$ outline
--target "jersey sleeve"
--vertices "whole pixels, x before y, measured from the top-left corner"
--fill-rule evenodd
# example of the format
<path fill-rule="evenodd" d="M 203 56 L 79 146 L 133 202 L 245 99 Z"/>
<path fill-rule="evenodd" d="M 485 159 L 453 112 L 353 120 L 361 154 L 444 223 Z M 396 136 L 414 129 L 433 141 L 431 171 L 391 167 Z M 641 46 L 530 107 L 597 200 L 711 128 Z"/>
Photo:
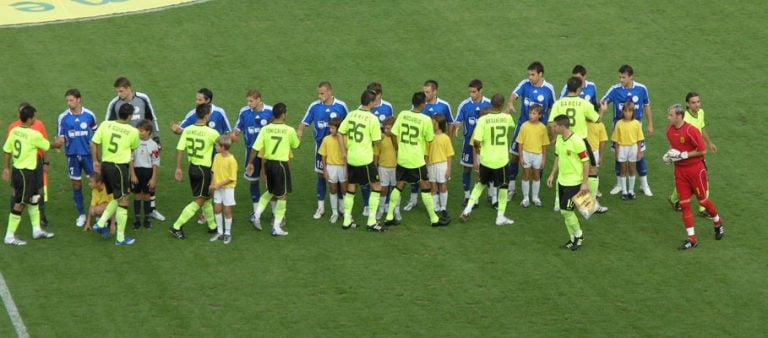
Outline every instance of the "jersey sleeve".
<path fill-rule="evenodd" d="M 431 142 L 433 141 L 435 137 L 432 122 L 432 120 L 427 118 L 428 119 L 423 119 L 424 140 L 427 142 Z"/>
<path fill-rule="evenodd" d="M 296 134 L 295 130 L 291 129 L 290 138 L 290 142 L 291 148 L 295 149 L 299 147 L 300 145 L 300 141 L 297 136 L 297 132 Z"/>
<path fill-rule="evenodd" d="M 517 138 L 514 141 L 520 144 L 524 144 L 523 141 L 525 138 L 525 136 L 527 133 L 528 128 L 525 128 L 525 124 L 523 124 L 519 133 L 518 134 Z"/>
<path fill-rule="evenodd" d="M 186 138 L 186 130 L 184 131 L 182 131 L 182 133 L 180 137 L 179 138 L 176 149 L 178 151 L 183 151 L 185 150 Z"/>
<path fill-rule="evenodd" d="M 478 142 L 482 142 L 484 135 L 485 123 L 485 119 L 480 119 L 478 120 L 473 133 L 472 138 L 473 140 Z"/>
<path fill-rule="evenodd" d="M 44 138 L 42 134 L 37 133 L 33 140 L 34 144 L 33 144 L 35 147 L 44 151 L 48 151 L 50 148 L 50 143 Z"/>
<path fill-rule="evenodd" d="M 381 132 L 381 128 L 379 126 L 378 119 L 374 117 L 376 116 L 371 115 L 369 119 L 369 123 L 368 127 L 370 131 L 370 134 L 372 138 L 372 142 L 379 142 L 382 138 Z"/>
<path fill-rule="evenodd" d="M 222 123 L 224 132 L 225 130 L 225 134 L 227 133 L 231 133 L 232 131 L 231 125 L 229 121 L 225 111 L 222 108 L 220 111 L 221 121 L 223 124 Z"/>
<path fill-rule="evenodd" d="M 146 106 L 145 115 L 145 119 L 151 120 L 153 123 L 153 130 L 155 136 L 159 135 L 159 130 L 158 121 L 155 114 L 155 111 L 148 96 L 142 93 L 137 92 L 135 95 L 145 101 Z"/>
<path fill-rule="evenodd" d="M 102 134 L 104 129 L 106 129 L 104 125 L 108 123 L 106 121 L 102 123 L 102 127 L 97 129 L 93 136 L 91 140 L 92 143 L 97 144 L 101 144 Z"/>
<path fill-rule="evenodd" d="M 614 129 L 614 130 L 611 137 L 611 141 L 614 142 L 619 142 L 621 134 L 620 131 L 620 127 L 617 125 Z"/>
<path fill-rule="evenodd" d="M 314 120 L 314 115 L 312 111 L 313 106 L 314 108 L 315 103 L 313 103 L 309 105 L 305 114 L 302 120 L 302 123 L 306 125 L 311 125 Z"/>
<path fill-rule="evenodd" d="M 230 156 L 231 160 L 228 163 L 227 174 L 227 178 L 233 182 L 237 180 L 238 166 L 238 165 L 237 161 L 233 155 Z"/>
<path fill-rule="evenodd" d="M 637 140 L 642 141 L 644 140 L 644 135 L 642 131 L 642 127 L 641 127 L 640 123 L 635 120 L 636 124 L 636 128 L 635 128 Z"/>
<path fill-rule="evenodd" d="M 151 160 L 153 166 L 159 166 L 160 164 L 160 157 L 159 148 L 156 142 L 155 142 L 150 139 L 150 149 L 149 147 Z"/>
<path fill-rule="evenodd" d="M 257 137 L 252 147 L 252 150 L 263 153 L 262 151 L 260 150 L 264 148 L 264 134 L 262 131 Z"/>
<path fill-rule="evenodd" d="M 140 141 L 138 129 L 133 131 L 135 132 L 131 133 L 132 137 L 129 147 L 132 150 L 136 150 L 134 149 L 138 148 Z"/>
<path fill-rule="evenodd" d="M 516 87 L 513 91 L 513 92 L 518 98 L 523 96 L 525 89 L 525 84 L 528 83 L 528 80 L 522 80 Z"/>
<path fill-rule="evenodd" d="M 324 138 L 318 150 L 318 154 L 322 155 L 320 156 L 325 156 L 327 155 L 328 141 L 328 137 L 332 137 L 329 135 Z"/>
<path fill-rule="evenodd" d="M 445 141 L 445 150 L 446 156 L 451 157 L 455 155 L 455 153 L 452 144 L 449 139 L 446 143 Z"/>
<path fill-rule="evenodd" d="M 185 128 L 196 123 L 197 119 L 195 110 L 193 110 L 187 114 L 184 119 L 179 125 L 181 128 Z"/>

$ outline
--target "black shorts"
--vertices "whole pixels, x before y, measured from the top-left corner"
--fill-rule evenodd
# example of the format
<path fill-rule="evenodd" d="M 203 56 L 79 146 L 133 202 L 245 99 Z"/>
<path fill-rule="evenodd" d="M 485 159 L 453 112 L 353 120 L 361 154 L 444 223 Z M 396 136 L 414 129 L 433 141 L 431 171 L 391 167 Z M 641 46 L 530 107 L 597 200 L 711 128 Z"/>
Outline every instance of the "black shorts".
<path fill-rule="evenodd" d="M 348 165 L 348 177 L 347 182 L 350 184 L 366 185 L 372 183 L 378 183 L 379 181 L 378 169 L 373 162 L 363 166 L 358 166 Z"/>
<path fill-rule="evenodd" d="M 478 178 L 482 185 L 487 185 L 492 182 L 494 186 L 499 187 L 507 185 L 509 180 L 507 173 L 507 164 L 503 167 L 496 169 L 492 169 L 487 167 L 480 164 L 479 167 L 479 173 Z"/>
<path fill-rule="evenodd" d="M 102 165 L 102 179 L 106 188 L 107 194 L 112 194 L 116 200 L 121 198 L 129 194 L 130 180 L 129 164 L 117 164 L 109 162 L 104 162 Z"/>
<path fill-rule="evenodd" d="M 590 145 L 587 139 L 583 139 L 583 140 L 585 144 L 587 154 L 588 154 L 590 166 L 595 167 L 597 166 L 597 163 Z"/>
<path fill-rule="evenodd" d="M 420 181 L 428 181 L 428 174 L 426 165 L 418 168 L 405 168 L 397 164 L 396 169 L 396 181 L 404 181 L 407 183 L 417 183 Z"/>
<path fill-rule="evenodd" d="M 581 187 L 580 185 L 572 186 L 564 186 L 558 184 L 559 201 L 561 210 L 565 210 L 572 211 L 575 209 L 575 205 L 572 199 L 574 196 L 580 192 Z"/>
<path fill-rule="evenodd" d="M 207 167 L 196 165 L 189 164 L 188 173 L 192 190 L 192 195 L 195 199 L 201 197 L 207 199 L 211 198 L 210 190 L 209 190 L 212 180 L 212 172 L 210 167 Z"/>
<path fill-rule="evenodd" d="M 37 167 L 35 171 L 36 181 L 36 189 L 42 189 L 44 186 L 44 178 L 43 180 L 44 175 L 43 164 L 43 160 L 42 158 L 38 158 L 38 162 Z"/>
<path fill-rule="evenodd" d="M 150 189 L 148 184 L 152 177 L 153 169 L 151 168 L 134 168 L 135 173 L 138 179 L 138 184 L 133 184 L 132 182 L 131 188 L 131 192 L 136 193 L 150 193 Z"/>
<path fill-rule="evenodd" d="M 38 195 L 37 182 L 37 176 L 35 171 L 26 169 L 20 169 L 12 168 L 12 177 L 11 181 L 13 190 L 14 190 L 13 199 L 14 204 L 31 204 L 33 196 Z"/>
<path fill-rule="evenodd" d="M 290 168 L 288 162 L 270 160 L 266 160 L 265 166 L 266 186 L 268 191 L 276 197 L 283 196 L 291 192 L 292 188 Z"/>

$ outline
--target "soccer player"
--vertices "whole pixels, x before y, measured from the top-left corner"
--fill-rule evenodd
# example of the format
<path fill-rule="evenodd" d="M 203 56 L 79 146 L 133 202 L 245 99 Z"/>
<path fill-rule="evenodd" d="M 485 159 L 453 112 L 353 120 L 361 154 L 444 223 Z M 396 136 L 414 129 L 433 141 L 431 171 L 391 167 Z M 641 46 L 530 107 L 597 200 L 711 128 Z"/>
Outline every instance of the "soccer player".
<path fill-rule="evenodd" d="M 245 159 L 250 158 L 251 149 L 262 128 L 268 124 L 272 118 L 272 106 L 264 103 L 262 99 L 262 95 L 259 90 L 251 89 L 246 93 L 247 105 L 241 108 L 233 134 L 234 137 L 239 137 L 241 134 L 245 144 Z M 250 183 L 249 188 L 253 211 L 250 220 L 256 227 L 255 218 L 255 214 L 261 194 L 260 190 L 259 179 L 261 175 L 261 157 L 254 157 L 254 165 L 255 171 L 251 176 L 244 172 L 244 178 Z"/>
<path fill-rule="evenodd" d="M 66 91 L 65 98 L 69 108 L 58 116 L 58 128 L 57 137 L 59 142 L 64 143 L 65 153 L 67 157 L 69 176 L 72 184 L 73 198 L 79 216 L 75 223 L 77 227 L 83 227 L 86 222 L 86 215 L 82 187 L 82 171 L 89 177 L 93 172 L 93 163 L 90 151 L 90 142 L 97 125 L 96 118 L 94 114 L 82 105 L 80 90 L 72 88 Z"/>
<path fill-rule="evenodd" d="M 689 92 L 686 96 L 687 109 L 685 115 L 684 120 L 698 129 L 701 133 L 703 138 L 706 143 L 709 150 L 716 154 L 718 149 L 711 139 L 707 131 L 706 127 L 704 110 L 701 107 L 701 99 L 699 94 L 695 92 Z M 670 201 L 678 212 L 680 211 L 679 204 L 679 198 L 676 190 L 673 190 L 672 194 L 670 197 Z M 706 211 L 704 207 L 700 205 L 699 208 L 699 215 L 703 217 L 712 217 Z M 709 197 L 709 191 L 707 191 L 707 197 Z"/>
<path fill-rule="evenodd" d="M 11 180 L 13 191 L 13 205 L 8 220 L 8 225 L 4 240 L 4 244 L 21 246 L 27 243 L 14 235 L 21 221 L 21 215 L 25 208 L 27 209 L 32 227 L 33 239 L 40 239 L 52 238 L 54 234 L 42 230 L 40 226 L 40 216 L 38 204 L 41 199 L 37 182 L 38 176 L 35 172 L 38 165 L 38 150 L 47 151 L 51 146 L 39 131 L 31 128 L 35 120 L 36 109 L 30 105 L 24 105 L 19 112 L 19 119 L 22 124 L 11 130 L 3 146 L 5 165 L 2 176 L 3 180 L 7 181 Z"/>
<path fill-rule="evenodd" d="M 343 101 L 336 99 L 333 95 L 332 85 L 326 81 L 322 81 L 317 88 L 317 93 L 318 99 L 310 104 L 302 120 L 297 129 L 297 136 L 301 139 L 305 128 L 311 124 L 313 126 L 315 145 L 315 167 L 314 169 L 318 176 L 316 189 L 317 193 L 317 209 L 313 216 L 314 219 L 320 219 L 325 212 L 324 203 L 326 192 L 326 182 L 323 176 L 322 158 L 317 152 L 321 144 L 324 137 L 329 134 L 328 125 L 330 119 L 336 117 L 344 119 L 348 112 L 347 106 Z"/>
<path fill-rule="evenodd" d="M 570 125 L 570 118 L 566 115 L 558 115 L 554 120 L 554 130 L 557 135 L 555 147 L 555 158 L 552 171 L 547 180 L 547 187 L 553 187 L 556 174 L 560 199 L 560 213 L 564 217 L 565 225 L 570 237 L 569 241 L 559 247 L 564 249 L 578 250 L 583 243 L 583 235 L 577 215 L 573 211 L 575 207 L 572 198 L 578 194 L 589 193 L 588 181 L 590 161 L 585 141 L 569 129 Z"/>
<path fill-rule="evenodd" d="M 704 157 L 707 151 L 701 132 L 694 126 L 684 120 L 685 109 L 679 104 L 674 104 L 668 110 L 668 118 L 671 123 L 666 132 L 667 138 L 672 149 L 676 150 L 676 156 L 670 157 L 668 152 L 663 158 L 668 162 L 674 162 L 674 168 L 676 189 L 679 195 L 683 221 L 688 237 L 677 249 L 684 250 L 698 247 L 698 241 L 695 234 L 693 213 L 690 204 L 691 197 L 695 195 L 700 205 L 705 207 L 707 212 L 711 215 L 714 224 L 715 240 L 721 240 L 724 235 L 723 223 L 714 204 L 706 195 L 708 188 L 707 170 L 704 164 Z"/>
<path fill-rule="evenodd" d="M 231 138 L 227 135 L 221 135 L 216 142 L 216 148 L 217 154 L 214 156 L 212 169 L 213 173 L 212 180 L 209 189 L 213 192 L 214 212 L 214 216 L 217 227 L 217 232 L 211 237 L 210 241 L 215 241 L 221 238 L 224 244 L 229 244 L 231 241 L 232 207 L 236 205 L 235 196 L 235 189 L 237 181 L 237 173 L 238 165 L 234 156 L 229 152 L 232 142 Z"/>
<path fill-rule="evenodd" d="M 147 120 L 142 120 L 138 125 L 139 135 L 140 139 L 138 148 L 133 153 L 132 160 L 130 166 L 131 184 L 132 182 L 131 191 L 135 194 L 134 201 L 134 221 L 133 230 L 139 230 L 142 224 L 142 205 L 144 210 L 143 211 L 144 227 L 148 229 L 153 228 L 149 219 L 152 212 L 150 196 L 151 192 L 155 190 L 156 186 L 160 161 L 159 147 L 155 141 L 151 139 L 153 125 L 151 121 Z"/>
<path fill-rule="evenodd" d="M 277 103 L 273 108 L 273 119 L 271 123 L 263 127 L 253 146 L 246 171 L 251 176 L 254 171 L 253 158 L 263 152 L 265 158 L 262 162 L 262 173 L 265 177 L 267 192 L 261 195 L 255 218 L 259 223 L 262 212 L 274 196 L 277 200 L 272 232 L 272 236 L 285 236 L 289 234 L 281 228 L 286 212 L 288 193 L 292 191 L 291 175 L 289 163 L 292 149 L 296 149 L 301 145 L 296 131 L 285 124 L 288 109 L 284 103 Z"/>
<path fill-rule="evenodd" d="M 578 96 L 590 102 L 594 106 L 596 110 L 599 109 L 599 104 L 597 100 L 597 90 L 596 85 L 592 82 L 587 80 L 587 71 L 585 67 L 581 65 L 575 65 L 572 71 L 572 76 L 578 77 L 582 79 L 583 85 L 578 93 Z M 567 83 L 566 83 L 561 91 L 560 98 L 568 97 L 568 92 Z"/>
<path fill-rule="evenodd" d="M 643 117 L 647 117 L 647 137 L 653 136 L 653 128 L 652 113 L 648 91 L 646 86 L 633 80 L 634 69 L 629 65 L 625 64 L 620 67 L 618 71 L 619 75 L 619 83 L 610 87 L 605 95 L 600 102 L 600 116 L 602 118 L 607 110 L 608 104 L 613 104 L 613 116 L 614 128 L 617 121 L 622 120 L 622 110 L 624 103 L 629 100 L 633 102 L 635 106 L 635 117 L 642 125 L 643 121 Z M 652 192 L 648 183 L 647 176 L 648 173 L 645 158 L 641 158 L 636 164 L 637 172 L 640 177 L 640 187 L 646 196 L 653 196 Z M 621 188 L 618 184 L 609 192 L 613 195 L 617 194 L 621 192 Z M 616 161 L 615 170 L 617 178 L 617 182 L 619 182 L 620 172 L 620 164 Z M 641 151 L 645 151 L 645 143 L 644 141 Z"/>
<path fill-rule="evenodd" d="M 498 193 L 505 196 L 507 183 L 507 167 L 509 163 L 508 149 L 509 145 L 509 129 L 515 127 L 515 120 L 510 114 L 501 112 L 504 106 L 504 95 L 496 93 L 491 99 L 491 112 L 479 118 L 472 137 L 474 147 L 479 156 L 475 157 L 473 165 L 478 174 L 479 181 L 475 184 L 469 200 L 459 217 L 463 222 L 467 221 L 476 203 L 486 186 L 491 183 L 498 187 Z M 495 223 L 500 226 L 514 224 L 513 220 L 506 217 L 505 213 L 507 201 L 504 197 L 498 200 L 497 216 Z"/>
<path fill-rule="evenodd" d="M 392 133 L 398 137 L 398 145 L 396 174 L 397 184 L 390 197 L 390 203 L 386 218 L 386 226 L 400 224 L 399 220 L 394 219 L 394 209 L 399 202 L 402 190 L 406 183 L 418 184 L 421 191 L 421 197 L 433 227 L 448 225 L 451 220 L 439 216 L 435 213 L 431 193 L 430 185 L 428 181 L 425 157 L 426 144 L 434 139 L 434 133 L 432 120 L 422 112 L 426 104 L 426 96 L 424 92 L 415 92 L 412 97 L 413 110 L 400 112 L 392 128 Z"/>
<path fill-rule="evenodd" d="M 130 124 L 129 120 L 135 112 L 135 107 L 128 103 L 123 103 L 119 108 L 117 121 L 105 121 L 100 124 L 92 139 L 91 146 L 91 151 L 94 162 L 94 170 L 101 173 L 108 193 L 113 195 L 113 200 L 109 204 L 96 224 L 93 225 L 93 230 L 99 233 L 105 238 L 109 237 L 105 224 L 114 214 L 116 215 L 117 231 L 115 245 L 133 245 L 135 240 L 124 235 L 127 221 L 130 177 L 129 166 L 131 161 L 132 153 L 139 145 L 139 131 Z"/>
<path fill-rule="evenodd" d="M 212 91 L 207 88 L 200 88 L 196 94 L 196 106 L 207 104 L 211 105 L 211 114 L 208 122 L 208 126 L 217 131 L 221 135 L 228 135 L 232 130 L 228 119 L 226 113 L 223 108 L 217 106 L 212 103 L 213 95 Z M 180 135 L 186 127 L 193 125 L 198 121 L 195 108 L 189 112 L 181 123 L 172 123 L 171 128 L 175 134 Z"/>
<path fill-rule="evenodd" d="M 118 120 L 118 113 L 119 109 L 123 104 L 128 103 L 132 105 L 134 109 L 128 121 L 133 127 L 137 127 L 138 123 L 142 120 L 147 119 L 153 122 L 153 135 L 152 139 L 162 148 L 160 140 L 158 122 L 149 97 L 147 94 L 133 90 L 130 80 L 122 76 L 115 79 L 114 86 L 117 96 L 111 100 L 108 105 L 106 115 L 104 121 Z M 151 216 L 160 221 L 167 219 L 157 210 L 155 194 L 151 191 L 151 206 L 153 210 Z"/>
<path fill-rule="evenodd" d="M 38 203 L 38 208 L 40 216 L 40 224 L 44 227 L 49 226 L 45 210 L 45 200 L 47 185 L 47 173 L 50 162 L 49 161 L 47 152 L 38 149 L 37 156 L 37 166 L 35 170 L 36 179 L 35 182 L 38 186 L 36 188 L 41 196 L 43 196 Z M 36 118 L 35 119 L 30 128 L 36 130 L 42 134 L 44 139 L 48 141 L 46 129 L 42 121 Z M 20 118 L 8 125 L 6 137 L 7 140 L 12 130 L 17 127 L 21 126 L 23 124 Z M 19 105 L 18 112 L 20 113 L 23 108 L 30 104 L 23 102 Z M 54 144 L 59 145 L 61 140 L 57 139 Z M 12 197 L 11 204 L 11 208 L 14 203 Z"/>
<path fill-rule="evenodd" d="M 373 105 L 370 110 L 376 117 L 379 122 L 381 128 L 383 129 L 383 121 L 387 118 L 393 116 L 393 108 L 390 103 L 382 99 L 383 92 L 382 85 L 377 82 L 372 82 L 367 86 L 366 90 L 376 92 L 376 98 Z M 369 216 L 369 205 L 368 203 L 370 195 L 370 185 L 363 185 L 361 188 L 364 205 L 363 216 Z M 376 210 L 372 211 L 376 213 Z"/>
<path fill-rule="evenodd" d="M 471 174 L 474 164 L 472 141 L 472 137 L 480 112 L 487 107 L 491 106 L 490 100 L 482 94 L 483 86 L 482 80 L 474 79 L 468 84 L 469 97 L 460 103 L 457 109 L 458 113 L 453 126 L 453 132 L 454 136 L 458 136 L 459 129 L 463 127 L 463 143 L 460 162 L 463 168 L 462 177 L 462 183 L 464 194 L 464 207 L 469 200 L 471 189 Z"/>
<path fill-rule="evenodd" d="M 180 182 L 184 176 L 181 167 L 182 156 L 186 153 L 189 163 L 188 173 L 192 190 L 193 201 L 185 207 L 169 230 L 172 235 L 178 239 L 186 239 L 182 227 L 198 210 L 202 209 L 206 219 L 210 233 L 215 232 L 217 227 L 215 222 L 213 206 L 210 200 L 211 196 L 210 186 L 212 179 L 211 167 L 214 144 L 220 135 L 216 130 L 208 126 L 212 108 L 210 104 L 203 104 L 196 107 L 197 121 L 194 125 L 184 128 L 177 145 L 175 179 Z"/>
<path fill-rule="evenodd" d="M 554 103 L 549 119 L 550 127 L 553 132 L 556 127 L 554 123 L 554 118 L 558 116 L 563 115 L 569 118 L 569 126 L 570 130 L 583 140 L 587 149 L 590 167 L 589 172 L 589 185 L 591 196 L 596 196 L 598 187 L 597 164 L 593 151 L 588 140 L 589 134 L 588 121 L 596 122 L 600 122 L 600 116 L 595 110 L 595 105 L 591 102 L 581 96 L 587 83 L 583 77 L 574 75 L 567 80 L 566 87 L 567 95 Z M 597 212 L 604 213 L 608 209 L 598 205 Z M 559 194 L 556 200 L 556 207 L 559 206 Z"/>
<path fill-rule="evenodd" d="M 352 212 L 354 204 L 354 198 L 357 186 L 371 185 L 371 192 L 368 203 L 372 210 L 378 210 L 381 187 L 379 183 L 378 169 L 374 163 L 374 147 L 381 139 L 381 132 L 379 122 L 370 111 L 374 103 L 376 92 L 365 90 L 361 96 L 360 103 L 362 108 L 350 112 L 340 125 L 338 131 L 342 136 L 342 143 L 347 155 L 347 168 L 348 176 L 347 191 L 344 197 L 344 220 L 342 226 L 343 230 L 357 227 L 352 218 Z M 367 227 L 369 231 L 383 232 L 389 230 L 376 222 L 376 211 L 368 213 Z"/>
<path fill-rule="evenodd" d="M 522 98 L 520 113 L 518 118 L 517 125 L 522 125 L 524 122 L 529 120 L 529 108 L 534 104 L 540 104 L 543 108 L 543 112 L 542 121 L 549 121 L 549 115 L 555 100 L 555 94 L 554 87 L 544 79 L 544 67 L 542 63 L 538 61 L 534 61 L 528 66 L 527 70 L 528 78 L 521 81 L 510 95 L 505 112 L 515 112 L 514 106 L 517 99 Z M 514 197 L 516 189 L 515 182 L 518 171 L 519 155 L 519 147 L 516 141 L 520 128 L 516 129 L 512 139 L 512 143 L 509 151 L 511 155 L 509 167 L 509 176 L 508 201 Z"/>

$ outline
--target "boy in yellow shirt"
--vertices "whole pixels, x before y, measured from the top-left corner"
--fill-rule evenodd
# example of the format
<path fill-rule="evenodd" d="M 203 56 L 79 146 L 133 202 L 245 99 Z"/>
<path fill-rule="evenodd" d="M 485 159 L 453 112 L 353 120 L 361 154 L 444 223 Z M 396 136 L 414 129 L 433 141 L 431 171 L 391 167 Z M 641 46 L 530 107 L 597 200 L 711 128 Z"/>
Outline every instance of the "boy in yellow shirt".
<path fill-rule="evenodd" d="M 433 118 L 433 128 L 435 135 L 434 140 L 427 145 L 427 168 L 429 180 L 431 184 L 431 192 L 433 200 L 435 212 L 441 215 L 446 219 L 450 218 L 446 210 L 448 197 L 447 182 L 451 176 L 451 162 L 454 152 L 450 139 L 447 133 L 447 124 L 445 116 L 441 114 L 436 114 Z"/>
<path fill-rule="evenodd" d="M 541 207 L 542 203 L 539 197 L 540 187 L 540 174 L 546 162 L 547 147 L 550 143 L 547 128 L 540 120 L 543 113 L 543 106 L 535 104 L 530 107 L 529 116 L 529 120 L 523 123 L 518 134 L 516 141 L 522 150 L 521 164 L 523 168 L 522 188 L 523 194 L 523 199 L 520 205 L 525 208 L 529 207 L 531 200 L 536 207 Z M 529 200 L 529 188 L 533 197 Z"/>
<path fill-rule="evenodd" d="M 621 200 L 632 200 L 636 199 L 634 188 L 636 178 L 635 163 L 643 158 L 642 143 L 644 137 L 640 123 L 635 118 L 634 103 L 631 101 L 627 101 L 622 110 L 623 118 L 616 123 L 612 136 L 612 140 L 615 144 L 617 160 L 621 166 L 619 181 L 618 182 L 622 192 Z"/>
<path fill-rule="evenodd" d="M 338 220 L 339 212 L 344 213 L 344 208 L 343 197 L 346 193 L 347 183 L 347 176 L 345 154 L 341 147 L 339 140 L 338 129 L 341 123 L 342 119 L 338 118 L 332 118 L 329 123 L 330 134 L 324 137 L 318 152 L 322 156 L 323 166 L 323 175 L 326 181 L 330 182 L 330 203 L 332 210 L 332 214 L 329 222 L 334 223 Z M 339 193 L 339 184 L 341 190 Z"/>
<path fill-rule="evenodd" d="M 89 177 L 89 186 L 91 189 L 91 201 L 87 216 L 86 223 L 84 227 L 84 231 L 90 231 L 92 228 L 92 223 L 94 219 L 99 219 L 109 203 L 113 200 L 113 196 L 111 194 L 107 194 L 105 186 L 102 180 L 102 177 L 100 173 L 94 172 Z M 116 230 L 115 227 L 115 217 L 114 214 L 110 222 L 110 233 L 114 234 Z"/>
<path fill-rule="evenodd" d="M 222 238 L 225 245 L 231 243 L 232 207 L 236 205 L 235 196 L 235 189 L 237 180 L 238 168 L 237 160 L 229 151 L 232 142 L 229 135 L 222 135 L 217 140 L 215 146 L 217 154 L 214 156 L 212 167 L 212 181 L 209 188 L 213 195 L 214 211 L 214 218 L 217 225 L 217 232 L 211 237 L 210 241 L 213 242 Z"/>
<path fill-rule="evenodd" d="M 607 132 L 605 126 L 602 122 L 594 122 L 587 120 L 588 135 L 587 140 L 592 150 L 596 165 L 594 166 L 590 166 L 589 179 L 590 181 L 594 181 L 596 183 L 590 185 L 590 190 L 594 189 L 594 191 L 590 191 L 596 199 L 601 199 L 601 194 L 599 190 L 599 168 L 603 162 L 605 145 L 608 140 Z M 608 208 L 601 205 L 599 201 L 595 213 L 604 213 L 608 211 Z"/>
<path fill-rule="evenodd" d="M 392 134 L 391 130 L 395 121 L 395 117 L 390 116 L 382 122 L 382 139 L 376 146 L 374 150 L 374 161 L 378 168 L 381 191 L 380 204 L 376 216 L 377 219 L 381 219 L 388 209 L 390 187 L 394 187 L 397 182 L 396 178 L 397 152 L 398 145 L 396 135 Z M 394 210 L 394 219 L 401 220 L 400 207 L 398 204 Z"/>

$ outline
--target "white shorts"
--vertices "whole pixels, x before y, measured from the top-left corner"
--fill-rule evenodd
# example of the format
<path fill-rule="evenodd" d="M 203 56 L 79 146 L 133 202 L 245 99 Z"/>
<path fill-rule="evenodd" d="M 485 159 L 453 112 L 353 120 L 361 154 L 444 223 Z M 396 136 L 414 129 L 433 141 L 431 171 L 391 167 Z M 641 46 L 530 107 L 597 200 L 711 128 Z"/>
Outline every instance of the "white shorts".
<path fill-rule="evenodd" d="M 600 155 L 599 150 L 594 150 L 592 151 L 595 161 L 595 167 L 599 167 L 600 159 Z"/>
<path fill-rule="evenodd" d="M 429 182 L 445 183 L 446 181 L 447 166 L 447 162 L 438 162 L 440 163 L 428 164 L 427 167 Z"/>
<path fill-rule="evenodd" d="M 396 177 L 396 168 L 378 167 L 379 175 L 379 179 L 381 186 L 387 187 L 392 186 L 396 186 L 397 182 Z"/>
<path fill-rule="evenodd" d="M 328 164 L 326 168 L 328 175 L 328 182 L 330 183 L 347 182 L 347 173 L 345 165 L 332 165 Z"/>
<path fill-rule="evenodd" d="M 627 146 L 620 145 L 617 155 L 617 162 L 637 162 L 638 148 L 639 147 L 635 144 Z"/>
<path fill-rule="evenodd" d="M 537 169 L 537 170 L 542 168 L 542 154 L 531 153 L 524 151 L 523 152 L 523 160 L 525 163 L 522 168 L 530 168 Z"/>
<path fill-rule="evenodd" d="M 236 206 L 235 197 L 235 188 L 222 188 L 214 191 L 213 198 L 213 204 L 222 204 L 225 206 Z"/>

